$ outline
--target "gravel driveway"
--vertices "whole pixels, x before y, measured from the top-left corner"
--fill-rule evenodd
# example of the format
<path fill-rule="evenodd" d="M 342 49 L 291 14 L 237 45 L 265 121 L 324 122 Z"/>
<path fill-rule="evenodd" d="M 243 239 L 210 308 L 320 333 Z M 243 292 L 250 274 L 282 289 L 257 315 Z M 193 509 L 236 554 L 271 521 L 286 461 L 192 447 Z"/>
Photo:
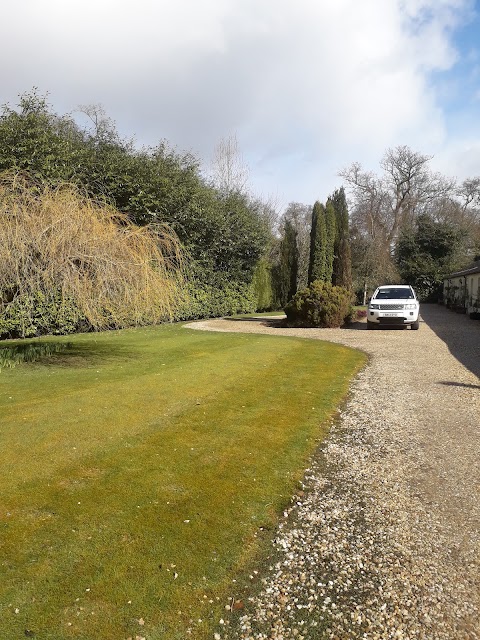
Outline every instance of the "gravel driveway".
<path fill-rule="evenodd" d="M 361 322 L 348 329 L 289 329 L 274 327 L 274 322 L 265 318 L 248 321 L 214 320 L 194 324 L 196 328 L 299 336 L 336 342 L 364 350 L 371 356 L 368 366 L 355 378 L 350 396 L 321 451 L 315 456 L 305 474 L 305 491 L 298 494 L 275 532 L 272 566 L 262 575 L 262 589 L 248 604 L 238 626 L 220 625 L 216 638 L 294 639 L 356 639 L 390 638 L 463 640 L 480 638 L 480 323 L 433 305 L 423 305 L 420 331 L 398 330 L 367 331 Z"/>

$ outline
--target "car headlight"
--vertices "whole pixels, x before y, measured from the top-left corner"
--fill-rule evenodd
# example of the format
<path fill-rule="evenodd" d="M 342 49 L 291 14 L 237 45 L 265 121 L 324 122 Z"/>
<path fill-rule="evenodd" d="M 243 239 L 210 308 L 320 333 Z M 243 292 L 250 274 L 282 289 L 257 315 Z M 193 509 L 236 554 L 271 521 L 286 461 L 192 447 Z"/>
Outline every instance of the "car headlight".
<path fill-rule="evenodd" d="M 406 304 L 405 307 L 405 309 L 416 309 L 417 307 L 417 305 L 415 304 Z"/>
<path fill-rule="evenodd" d="M 369 309 L 379 309 L 380 307 L 380 305 L 378 304 L 370 304 L 369 307 Z"/>

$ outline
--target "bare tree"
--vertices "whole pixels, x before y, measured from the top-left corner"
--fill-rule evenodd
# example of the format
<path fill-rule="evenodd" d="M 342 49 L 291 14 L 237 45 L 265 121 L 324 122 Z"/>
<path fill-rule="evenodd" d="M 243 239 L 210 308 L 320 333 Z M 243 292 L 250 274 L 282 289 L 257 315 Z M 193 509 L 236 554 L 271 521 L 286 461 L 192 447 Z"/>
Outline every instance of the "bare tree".
<path fill-rule="evenodd" d="M 383 282 L 400 282 L 400 276 L 391 255 L 389 251 L 385 251 L 385 245 L 377 238 L 371 238 L 359 232 L 356 228 L 351 228 L 352 277 L 353 288 L 360 304 L 366 304 L 367 296 L 373 292 L 376 287 Z"/>
<path fill-rule="evenodd" d="M 464 180 L 458 187 L 456 192 L 457 200 L 450 203 L 451 213 L 450 211 L 449 220 L 454 222 L 465 231 L 470 253 L 472 258 L 478 259 L 480 252 L 480 177 L 475 177 Z"/>
<path fill-rule="evenodd" d="M 247 187 L 249 176 L 249 169 L 242 156 L 237 139 L 235 135 L 230 136 L 222 139 L 215 148 L 212 162 L 211 175 L 214 185 L 222 193 L 227 195 L 235 192 L 246 193 Z"/>
<path fill-rule="evenodd" d="M 462 204 L 462 208 L 466 209 L 472 206 L 480 208 L 480 176 L 478 177 L 470 178 L 463 181 L 456 191 L 457 195 L 460 199 Z"/>
<path fill-rule="evenodd" d="M 359 278 L 369 287 L 386 278 L 395 278 L 394 252 L 397 239 L 402 229 L 413 224 L 418 215 L 426 213 L 436 218 L 445 214 L 455 208 L 455 181 L 430 170 L 429 165 L 431 157 L 414 151 L 406 146 L 400 146 L 386 151 L 380 163 L 381 173 L 377 174 L 363 170 L 359 163 L 354 163 L 340 172 L 340 176 L 344 178 L 349 194 L 349 207 L 351 214 L 351 227 L 355 229 L 355 234 L 352 240 L 352 251 L 354 256 L 364 256 L 360 270 L 356 268 L 357 287 Z M 370 256 L 375 256 L 375 261 L 370 260 Z M 380 264 L 381 272 L 377 268 Z"/>
<path fill-rule="evenodd" d="M 104 107 L 100 104 L 92 104 L 88 105 L 79 105 L 75 112 L 85 115 L 90 124 L 82 130 L 97 147 L 104 145 L 109 145 L 118 146 L 133 152 L 134 148 L 134 138 L 121 138 L 117 128 L 116 122 L 106 114 Z"/>
<path fill-rule="evenodd" d="M 475 177 L 466 179 L 455 188 L 454 192 L 442 198 L 437 199 L 434 205 L 428 212 L 431 218 L 440 223 L 447 223 L 452 224 L 458 228 L 463 234 L 466 257 L 475 258 L 480 254 L 480 177 Z"/>
<path fill-rule="evenodd" d="M 394 243 L 402 226 L 413 222 L 417 215 L 427 212 L 437 202 L 453 193 L 456 182 L 430 171 L 428 163 L 432 158 L 414 151 L 404 145 L 387 150 L 380 163 L 383 174 L 379 176 L 362 170 L 360 164 L 355 163 L 338 174 L 345 179 L 353 201 L 353 209 L 356 224 L 373 239 L 379 236 L 389 247 Z"/>

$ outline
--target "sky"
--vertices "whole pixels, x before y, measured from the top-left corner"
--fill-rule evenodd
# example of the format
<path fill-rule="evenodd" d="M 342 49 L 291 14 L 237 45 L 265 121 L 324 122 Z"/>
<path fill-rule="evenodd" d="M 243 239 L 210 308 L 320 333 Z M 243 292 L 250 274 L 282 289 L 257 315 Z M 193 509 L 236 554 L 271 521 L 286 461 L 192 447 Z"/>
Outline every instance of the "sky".
<path fill-rule="evenodd" d="M 75 113 L 79 105 L 101 104 L 122 135 L 140 145 L 153 146 L 164 139 L 179 150 L 195 153 L 207 171 L 219 141 L 235 135 L 244 162 L 249 166 L 251 192 L 284 208 L 290 201 L 312 204 L 317 199 L 324 201 L 342 182 L 337 172 L 356 161 L 370 171 L 380 172 L 379 162 L 387 149 L 401 144 L 432 157 L 431 169 L 460 180 L 480 175 L 480 0 L 68 0 L 21 0 L 3 3 L 0 27 L 0 104 L 17 105 L 19 95 L 37 88 L 58 114 Z"/>

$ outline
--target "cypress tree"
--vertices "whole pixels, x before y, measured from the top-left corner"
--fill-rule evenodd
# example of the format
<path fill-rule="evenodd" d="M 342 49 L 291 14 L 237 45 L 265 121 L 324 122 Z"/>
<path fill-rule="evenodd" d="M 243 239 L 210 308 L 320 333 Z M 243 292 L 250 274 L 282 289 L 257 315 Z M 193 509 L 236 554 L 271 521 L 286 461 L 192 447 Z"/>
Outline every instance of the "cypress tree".
<path fill-rule="evenodd" d="M 310 252 L 308 276 L 308 284 L 316 280 L 324 281 L 325 275 L 327 244 L 327 234 L 325 212 L 325 208 L 323 204 L 318 201 L 316 201 L 313 207 L 312 216 L 312 223 L 310 237 Z"/>
<path fill-rule="evenodd" d="M 325 267 L 324 280 L 328 283 L 332 283 L 335 248 L 335 242 L 337 233 L 335 209 L 330 198 L 327 202 L 325 210 L 326 230 L 326 244 Z"/>
<path fill-rule="evenodd" d="M 288 219 L 284 225 L 284 232 L 283 237 L 280 243 L 279 254 L 279 262 L 274 272 L 275 285 L 278 303 L 280 307 L 284 307 L 288 301 L 292 299 L 297 290 L 298 260 L 297 233 L 292 223 Z"/>
<path fill-rule="evenodd" d="M 333 193 L 330 199 L 335 213 L 336 227 L 336 236 L 334 246 L 334 254 L 332 284 L 342 286 L 350 290 L 352 286 L 351 259 L 351 255 L 349 235 L 349 222 L 348 209 L 344 190 L 343 187 Z"/>

